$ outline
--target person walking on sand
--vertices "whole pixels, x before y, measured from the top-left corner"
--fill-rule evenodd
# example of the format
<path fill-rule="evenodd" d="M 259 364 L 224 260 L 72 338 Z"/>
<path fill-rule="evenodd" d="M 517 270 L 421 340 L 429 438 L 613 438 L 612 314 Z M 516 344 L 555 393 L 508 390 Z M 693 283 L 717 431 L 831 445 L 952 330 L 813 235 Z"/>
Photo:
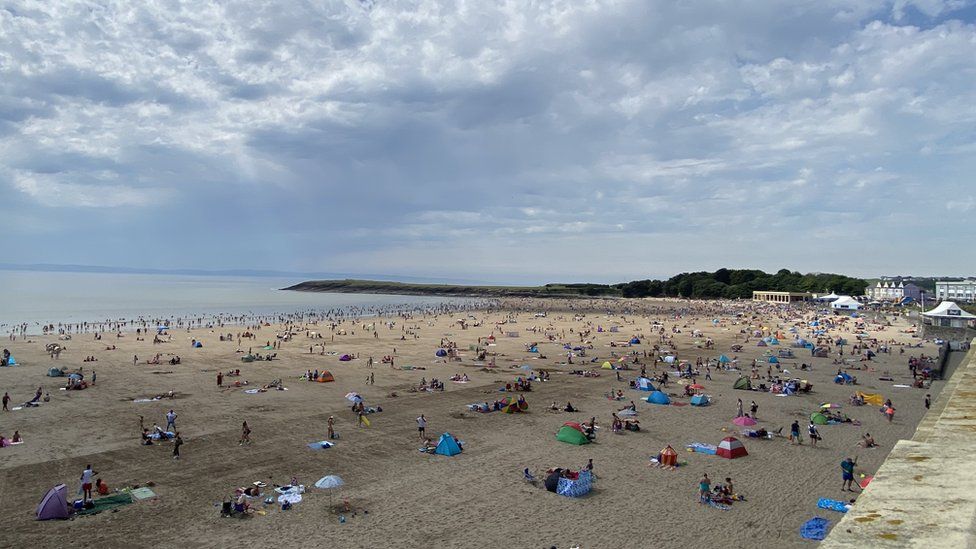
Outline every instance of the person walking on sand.
<path fill-rule="evenodd" d="M 737 399 L 737 410 L 736 417 L 741 417 L 744 415 L 743 410 L 743 403 L 741 399 Z"/>
<path fill-rule="evenodd" d="M 357 427 L 361 428 L 366 424 L 366 420 L 365 416 L 366 414 L 364 408 L 360 407 L 357 413 Z"/>
<path fill-rule="evenodd" d="M 756 415 L 759 407 L 757 403 L 753 400 L 751 403 L 750 410 L 752 419 L 756 419 Z"/>
<path fill-rule="evenodd" d="M 242 430 L 241 439 L 239 445 L 243 445 L 248 444 L 248 446 L 251 442 L 250 438 L 251 430 L 246 421 L 243 421 L 242 426 Z"/>
<path fill-rule="evenodd" d="M 704 504 L 709 500 L 709 496 L 711 488 L 711 482 L 707 474 L 708 473 L 703 473 L 703 477 L 699 480 L 699 504 Z"/>
<path fill-rule="evenodd" d="M 183 444 L 183 440 L 179 432 L 176 432 L 175 436 L 173 452 L 173 460 L 180 460 L 180 448 Z"/>
<path fill-rule="evenodd" d="M 427 420 L 423 414 L 416 419 L 418 428 L 419 435 L 422 441 L 426 436 L 426 432 Z"/>
<path fill-rule="evenodd" d="M 8 406 L 11 399 L 8 392 L 5 392 L 2 398 L 2 410 L 5 411 L 9 411 L 9 410 Z"/>
<path fill-rule="evenodd" d="M 175 431 L 175 422 L 177 415 L 172 408 L 166 415 L 166 421 L 167 419 L 166 427 L 166 431 Z"/>
<path fill-rule="evenodd" d="M 790 429 L 790 435 L 789 439 L 792 444 L 802 444 L 800 437 L 800 427 L 798 421 L 794 421 L 791 425 Z"/>
<path fill-rule="evenodd" d="M 818 440 L 821 440 L 821 436 L 820 436 L 818 431 L 816 425 L 811 421 L 808 428 L 808 435 L 811 442 L 811 446 L 816 446 Z"/>
<path fill-rule="evenodd" d="M 334 416 L 330 415 L 327 421 L 327 429 L 328 437 L 330 440 L 335 438 L 335 434 L 334 427 L 335 421 Z"/>
<path fill-rule="evenodd" d="M 931 405 L 931 398 L 930 394 L 926 394 L 924 401 L 924 406 L 926 410 L 929 410 Z M 6 409 L 6 406 L 3 408 Z"/>
<path fill-rule="evenodd" d="M 219 371 L 216 377 L 216 381 L 218 388 L 222 388 L 223 376 L 224 378 L 223 373 Z"/>
<path fill-rule="evenodd" d="M 856 464 L 856 460 L 849 457 L 841 463 L 843 483 L 842 491 L 849 491 L 854 492 L 853 486 L 854 484 L 854 473 Z"/>
<path fill-rule="evenodd" d="M 133 359 L 132 360 L 133 366 L 136 366 L 138 362 L 138 357 L 137 355 L 133 355 Z"/>

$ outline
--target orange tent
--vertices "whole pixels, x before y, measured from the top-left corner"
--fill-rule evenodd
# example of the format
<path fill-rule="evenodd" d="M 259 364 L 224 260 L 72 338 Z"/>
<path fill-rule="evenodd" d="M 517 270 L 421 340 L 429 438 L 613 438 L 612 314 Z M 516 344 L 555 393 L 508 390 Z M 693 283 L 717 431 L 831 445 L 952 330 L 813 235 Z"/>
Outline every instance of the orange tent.
<path fill-rule="evenodd" d="M 322 382 L 334 382 L 335 379 L 332 373 L 328 371 L 322 371 L 317 381 L 321 383 Z"/>
<path fill-rule="evenodd" d="M 673 467 L 677 466 L 677 453 L 669 444 L 666 448 L 661 451 L 660 456 L 660 465 L 663 466 Z"/>

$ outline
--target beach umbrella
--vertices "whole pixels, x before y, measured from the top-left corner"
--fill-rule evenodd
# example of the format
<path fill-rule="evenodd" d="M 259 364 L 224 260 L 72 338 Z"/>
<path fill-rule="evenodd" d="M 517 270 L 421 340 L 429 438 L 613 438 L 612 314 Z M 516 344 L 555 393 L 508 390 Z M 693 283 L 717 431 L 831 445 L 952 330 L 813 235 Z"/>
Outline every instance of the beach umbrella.
<path fill-rule="evenodd" d="M 732 423 L 739 426 L 753 426 L 757 424 L 755 420 L 749 417 L 745 416 L 741 416 L 736 418 L 732 420 Z"/>
<path fill-rule="evenodd" d="M 314 485 L 316 488 L 328 490 L 330 495 L 330 510 L 333 505 L 333 495 L 332 497 L 333 490 L 337 489 L 344 485 L 344 481 L 338 475 L 327 475 L 318 480 Z"/>

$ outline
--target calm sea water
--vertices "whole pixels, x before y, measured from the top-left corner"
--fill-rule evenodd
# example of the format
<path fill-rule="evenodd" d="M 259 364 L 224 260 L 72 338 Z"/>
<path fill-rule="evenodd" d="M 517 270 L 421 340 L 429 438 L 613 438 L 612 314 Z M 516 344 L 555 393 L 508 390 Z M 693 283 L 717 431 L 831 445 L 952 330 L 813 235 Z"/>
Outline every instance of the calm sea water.
<path fill-rule="evenodd" d="M 145 318 L 170 318 L 193 315 L 293 313 L 306 310 L 357 309 L 410 305 L 418 307 L 448 303 L 462 303 L 472 301 L 459 298 L 449 298 L 362 294 L 337 294 L 282 291 L 278 290 L 302 281 L 297 279 L 161 275 L 43 272 L 23 271 L 0 271 L 0 326 L 27 322 L 32 324 Z"/>

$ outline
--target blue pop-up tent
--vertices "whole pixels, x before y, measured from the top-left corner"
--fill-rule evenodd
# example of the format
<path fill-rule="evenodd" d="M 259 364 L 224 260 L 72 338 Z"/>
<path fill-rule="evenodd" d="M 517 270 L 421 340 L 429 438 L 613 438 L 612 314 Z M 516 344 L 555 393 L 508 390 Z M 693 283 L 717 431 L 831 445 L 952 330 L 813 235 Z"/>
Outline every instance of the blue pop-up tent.
<path fill-rule="evenodd" d="M 436 454 L 448 456 L 453 456 L 461 453 L 461 449 L 455 441 L 453 436 L 448 433 L 444 433 L 440 438 L 438 445 L 437 445 L 434 453 Z"/>
<path fill-rule="evenodd" d="M 653 404 L 664 405 L 670 404 L 670 399 L 667 394 L 660 391 L 654 391 L 647 397 L 646 401 Z"/>

